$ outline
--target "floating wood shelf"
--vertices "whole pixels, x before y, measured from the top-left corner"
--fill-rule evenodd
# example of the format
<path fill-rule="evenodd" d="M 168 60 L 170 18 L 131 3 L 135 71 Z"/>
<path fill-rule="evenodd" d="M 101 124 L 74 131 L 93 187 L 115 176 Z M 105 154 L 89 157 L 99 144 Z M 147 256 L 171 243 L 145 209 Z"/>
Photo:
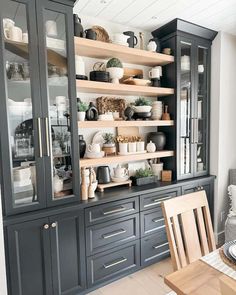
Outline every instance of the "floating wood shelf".
<path fill-rule="evenodd" d="M 127 85 L 125 84 L 117 84 L 102 82 L 97 82 L 85 80 L 76 80 L 76 85 L 79 92 L 91 93 L 104 94 L 123 95 L 130 96 L 140 95 L 156 97 L 157 96 L 166 96 L 174 94 L 174 89 L 170 88 L 157 87 L 145 86 Z"/>
<path fill-rule="evenodd" d="M 171 120 L 138 120 L 136 121 L 79 121 L 78 124 L 78 128 L 101 128 L 120 127 L 142 127 L 161 126 L 173 126 L 175 121 Z"/>
<path fill-rule="evenodd" d="M 125 46 L 97 41 L 87 39 L 78 37 L 75 37 L 74 40 L 75 46 L 75 50 L 76 54 L 83 56 L 101 59 L 107 59 L 113 57 L 120 58 L 123 62 L 140 65 L 149 66 L 153 66 L 160 65 L 162 66 L 174 62 L 174 57 L 170 55 L 147 51 L 148 50 L 142 50 L 134 48 L 130 48 Z"/>
<path fill-rule="evenodd" d="M 87 167 L 103 165 L 108 165 L 116 163 L 130 162 L 144 160 L 155 158 L 168 157 L 170 157 L 174 155 L 174 151 L 157 151 L 159 152 L 151 153 L 146 153 L 142 154 L 130 155 L 120 156 L 122 155 L 116 156 L 111 156 L 100 158 L 92 159 L 88 159 L 84 158 L 80 160 L 80 167 Z"/>

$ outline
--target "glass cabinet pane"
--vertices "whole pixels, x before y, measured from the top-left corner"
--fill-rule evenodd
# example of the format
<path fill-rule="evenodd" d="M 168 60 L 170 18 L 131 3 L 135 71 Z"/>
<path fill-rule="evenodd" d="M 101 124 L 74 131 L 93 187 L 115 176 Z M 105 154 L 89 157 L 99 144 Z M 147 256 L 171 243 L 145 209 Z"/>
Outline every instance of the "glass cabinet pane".
<path fill-rule="evenodd" d="M 27 22 L 27 13 L 28 7 L 24 4 L 8 0 L 5 4 L 1 13 L 2 14 L 5 54 L 6 79 L 7 91 L 6 97 L 7 101 L 8 116 L 9 134 L 11 149 L 11 162 L 13 193 L 12 208 L 29 205 L 39 202 L 37 193 L 36 176 L 37 157 L 36 154 L 35 131 L 38 122 L 34 120 L 34 115 L 32 100 L 32 82 L 30 77 L 32 69 L 30 62 L 30 53 L 28 32 L 29 26 Z"/>
<path fill-rule="evenodd" d="M 206 164 L 207 166 L 207 142 L 208 138 L 207 131 L 208 130 L 207 126 L 207 122 L 208 114 L 207 115 L 208 107 L 208 99 L 207 94 L 208 96 L 207 73 L 207 67 L 208 49 L 200 47 L 198 47 L 198 79 L 197 83 L 198 87 L 197 92 L 197 111 L 196 124 L 196 128 L 197 136 L 196 134 L 197 154 L 197 172 L 201 172 L 207 169 Z"/>
<path fill-rule="evenodd" d="M 192 104 L 191 83 L 192 85 L 191 76 L 191 44 L 181 42 L 181 49 L 180 72 L 180 114 L 179 112 L 180 120 L 180 136 L 179 140 L 180 144 L 180 149 L 179 154 L 180 152 L 180 175 L 185 175 L 191 173 L 191 110 Z"/>
<path fill-rule="evenodd" d="M 67 47 L 66 43 L 67 39 L 66 30 L 66 14 L 44 9 L 44 21 L 46 38 L 47 52 L 47 74 L 48 96 L 49 120 L 49 127 L 50 139 L 48 140 L 49 148 L 48 147 L 51 160 L 52 195 L 54 200 L 58 200 L 73 195 L 72 182 L 72 163 L 71 159 L 72 155 L 71 146 L 70 109 L 69 84 L 67 72 L 68 67 L 67 56 Z"/>

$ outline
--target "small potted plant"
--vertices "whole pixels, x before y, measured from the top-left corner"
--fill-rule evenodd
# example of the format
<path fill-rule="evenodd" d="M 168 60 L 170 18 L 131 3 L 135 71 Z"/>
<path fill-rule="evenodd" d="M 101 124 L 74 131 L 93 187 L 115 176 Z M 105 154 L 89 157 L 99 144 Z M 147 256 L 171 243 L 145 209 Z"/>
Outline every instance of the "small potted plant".
<path fill-rule="evenodd" d="M 104 151 L 106 156 L 109 155 L 114 154 L 116 155 L 116 153 L 115 139 L 114 135 L 111 133 L 105 133 L 103 136 L 104 141 L 103 146 L 103 151 Z"/>
<path fill-rule="evenodd" d="M 104 141 L 103 146 L 104 147 L 114 147 L 115 145 L 115 138 L 113 134 L 111 133 L 105 133 L 103 136 Z"/>
<path fill-rule="evenodd" d="M 123 78 L 124 72 L 123 66 L 120 60 L 116 58 L 112 58 L 109 60 L 108 61 L 106 66 L 107 72 L 109 72 L 111 80 L 112 83 L 119 84 L 119 79 Z"/>
<path fill-rule="evenodd" d="M 152 108 L 151 103 L 152 102 L 148 99 L 144 97 L 139 97 L 139 98 L 135 100 L 134 105 L 134 109 L 136 113 L 146 113 L 150 112 Z"/>
<path fill-rule="evenodd" d="M 141 137 L 137 136 L 136 138 L 137 152 L 144 152 L 145 148 L 145 143 L 142 139 Z"/>
<path fill-rule="evenodd" d="M 137 137 L 135 136 L 131 136 L 129 139 L 128 145 L 128 149 L 130 153 L 136 153 L 137 149 L 137 143 L 136 145 Z"/>
<path fill-rule="evenodd" d="M 137 186 L 139 186 L 156 182 L 156 178 L 153 173 L 149 168 L 143 169 L 141 168 L 137 170 L 134 177 L 133 176 L 133 180 Z"/>
<path fill-rule="evenodd" d="M 81 101 L 78 101 L 77 106 L 77 118 L 79 121 L 83 121 L 85 120 L 86 112 L 88 109 L 88 104 L 85 103 Z"/>

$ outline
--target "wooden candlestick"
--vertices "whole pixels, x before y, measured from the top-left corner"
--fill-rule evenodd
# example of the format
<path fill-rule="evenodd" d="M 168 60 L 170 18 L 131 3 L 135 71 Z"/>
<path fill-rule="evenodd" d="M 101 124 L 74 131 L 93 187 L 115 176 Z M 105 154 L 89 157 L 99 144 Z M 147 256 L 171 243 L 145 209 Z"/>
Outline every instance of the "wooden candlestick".
<path fill-rule="evenodd" d="M 82 169 L 82 174 L 81 172 L 82 176 L 81 189 L 81 196 L 82 200 L 88 200 L 88 187 L 86 181 L 86 169 L 84 166 Z"/>
<path fill-rule="evenodd" d="M 94 175 L 92 171 L 92 168 L 90 168 L 89 171 L 90 171 L 89 175 L 89 179 L 88 194 L 88 198 L 93 198 L 95 197 L 93 188 L 92 183 L 93 183 Z"/>
<path fill-rule="evenodd" d="M 140 49 L 144 50 L 144 33 L 143 32 L 139 32 L 140 44 Z"/>
<path fill-rule="evenodd" d="M 162 120 L 170 120 L 170 114 L 168 112 L 168 105 L 165 105 L 164 108 L 164 113 L 162 115 Z"/>

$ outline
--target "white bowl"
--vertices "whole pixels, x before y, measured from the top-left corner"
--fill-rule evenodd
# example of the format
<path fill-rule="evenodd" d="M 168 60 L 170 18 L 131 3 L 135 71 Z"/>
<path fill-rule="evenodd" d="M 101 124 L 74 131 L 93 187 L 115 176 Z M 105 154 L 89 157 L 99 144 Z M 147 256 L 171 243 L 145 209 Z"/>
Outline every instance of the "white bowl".
<path fill-rule="evenodd" d="M 152 108 L 153 107 L 149 106 L 143 105 L 145 106 L 135 106 L 134 109 L 136 113 L 141 113 L 142 112 L 147 113 L 145 112 L 150 112 Z"/>
<path fill-rule="evenodd" d="M 104 157 L 105 153 L 106 152 L 102 151 L 98 153 L 96 153 L 86 152 L 85 157 L 88 158 L 92 158 L 90 159 L 96 158 L 100 158 Z"/>

